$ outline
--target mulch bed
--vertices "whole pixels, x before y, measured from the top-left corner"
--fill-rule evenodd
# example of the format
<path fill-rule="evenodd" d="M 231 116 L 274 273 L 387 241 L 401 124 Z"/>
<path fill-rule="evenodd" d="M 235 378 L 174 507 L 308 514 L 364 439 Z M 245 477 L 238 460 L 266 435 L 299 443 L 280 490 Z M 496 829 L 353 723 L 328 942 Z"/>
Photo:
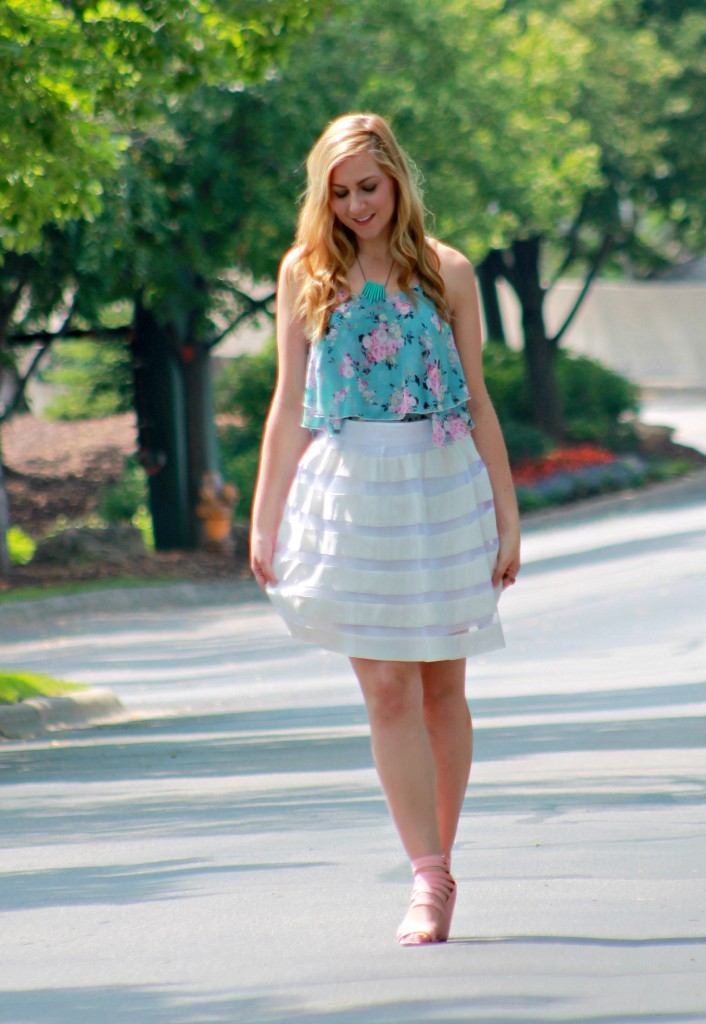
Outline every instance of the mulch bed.
<path fill-rule="evenodd" d="M 20 527 L 35 540 L 60 524 L 84 520 L 96 514 L 102 489 L 118 479 L 125 458 L 136 450 L 136 431 L 134 415 L 125 414 L 94 421 L 66 422 L 45 421 L 29 415 L 15 416 L 2 430 L 2 453 L 6 471 L 11 523 Z M 0 579 L 0 592 L 22 587 L 128 578 L 149 580 L 222 581 L 248 578 L 249 570 L 244 557 L 206 551 L 157 552 L 146 557 L 124 560 L 120 564 L 40 565 L 14 566 L 10 579 Z"/>

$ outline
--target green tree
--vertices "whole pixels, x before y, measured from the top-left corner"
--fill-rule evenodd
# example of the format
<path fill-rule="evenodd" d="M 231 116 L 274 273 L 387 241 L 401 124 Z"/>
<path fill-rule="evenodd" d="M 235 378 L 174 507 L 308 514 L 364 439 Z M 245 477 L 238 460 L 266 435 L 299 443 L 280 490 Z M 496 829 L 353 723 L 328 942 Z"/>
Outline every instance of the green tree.
<path fill-rule="evenodd" d="M 555 351 L 598 272 L 609 263 L 646 270 L 703 248 L 705 161 L 703 135 L 697 128 L 706 102 L 703 59 L 706 17 L 698 4 L 630 0 L 543 0 L 480 0 L 472 5 L 454 0 L 431 6 L 412 0 L 393 0 L 385 6 L 363 2 L 349 5 L 339 20 L 330 20 L 324 31 L 298 45 L 280 83 L 271 83 L 290 110 L 302 102 L 319 113 L 318 123 L 348 108 L 371 108 L 388 115 L 426 177 L 428 203 L 436 213 L 436 233 L 466 251 L 478 266 L 492 334 L 502 333 L 497 315 L 492 320 L 495 279 L 506 277 L 521 304 L 525 359 L 536 423 L 556 438 L 563 435 L 563 415 L 554 373 Z M 578 302 L 556 334 L 548 338 L 544 317 L 545 298 L 558 278 L 570 269 L 585 276 Z"/>
<path fill-rule="evenodd" d="M 200 542 L 200 523 L 195 513 L 202 476 L 220 471 L 214 430 L 210 356 L 214 347 L 232 325 L 257 309 L 266 309 L 273 294 L 256 301 L 241 286 L 242 275 L 264 278 L 274 274 L 279 255 L 291 240 L 294 214 L 292 169 L 301 158 L 300 141 L 292 134 L 277 133 L 282 121 L 257 88 L 233 92 L 221 86 L 205 86 L 183 99 L 176 111 L 165 110 L 127 151 L 125 177 L 103 214 L 88 229 L 85 250 L 95 261 L 91 276 L 107 301 L 137 295 L 139 309 L 133 346 L 137 370 L 140 446 L 149 469 L 157 547 L 191 546 Z"/>
<path fill-rule="evenodd" d="M 0 215 L 3 248 L 23 250 L 38 242 L 43 225 L 96 215 L 112 172 L 118 170 L 127 142 L 164 102 L 171 107 L 202 82 L 220 82 L 235 90 L 264 73 L 277 56 L 288 36 L 302 29 L 316 14 L 320 5 L 281 0 L 152 0 L 137 5 L 131 0 L 78 0 L 70 5 L 51 0 L 8 0 L 0 6 Z"/>
<path fill-rule="evenodd" d="M 51 292 L 61 320 L 60 334 L 81 329 L 79 308 L 94 307 L 110 293 L 116 277 L 106 286 L 99 235 L 86 230 L 124 185 L 127 167 L 139 163 L 140 146 L 162 133 L 165 114 L 177 109 L 184 98 L 206 84 L 216 84 L 235 95 L 267 69 L 295 33 L 306 30 L 322 6 L 318 3 L 301 4 L 294 0 L 220 0 L 154 0 L 138 6 L 129 0 L 84 0 L 69 6 L 46 0 L 10 0 L 0 8 L 0 246 L 4 250 L 0 284 L 0 366 L 15 363 L 6 343 L 8 326 L 38 326 L 42 345 L 30 368 L 32 372 L 57 331 L 49 325 L 51 304 L 35 285 L 57 253 L 67 260 L 60 270 L 55 264 Z M 206 288 L 200 275 L 182 262 L 173 320 L 183 338 L 199 309 L 184 312 L 186 295 L 196 296 Z M 0 468 L 0 569 L 8 571 L 7 553 L 3 540 L 7 524 L 7 505 Z M 149 301 L 161 290 L 153 275 L 140 281 L 140 308 L 149 312 Z M 0 418 L 6 418 L 20 401 L 28 375 L 23 376 Z M 139 261 L 143 252 L 139 246 L 128 255 Z M 153 202 L 153 213 L 159 216 L 159 202 Z M 56 225 L 66 225 L 58 239 Z"/>

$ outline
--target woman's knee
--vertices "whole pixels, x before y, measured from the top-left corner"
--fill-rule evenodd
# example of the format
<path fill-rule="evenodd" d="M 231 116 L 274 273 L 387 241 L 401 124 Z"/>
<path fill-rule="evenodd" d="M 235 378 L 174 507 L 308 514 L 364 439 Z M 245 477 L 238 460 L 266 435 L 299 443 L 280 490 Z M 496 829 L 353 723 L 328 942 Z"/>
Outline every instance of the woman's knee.
<path fill-rule="evenodd" d="M 422 679 L 425 705 L 444 707 L 448 705 L 457 705 L 465 702 L 465 660 L 456 661 L 431 663 L 422 665 Z"/>
<path fill-rule="evenodd" d="M 434 670 L 423 673 L 423 704 L 425 716 L 430 719 L 442 721 L 447 718 L 464 719 L 470 716 L 465 693 L 465 671 L 457 664 L 451 662 L 445 672 L 442 665 L 435 664 Z"/>
<path fill-rule="evenodd" d="M 354 669 L 359 680 L 370 719 L 379 722 L 394 722 L 419 713 L 422 705 L 422 687 L 420 673 L 415 663 L 373 662 L 361 663 L 362 659 L 352 659 Z"/>

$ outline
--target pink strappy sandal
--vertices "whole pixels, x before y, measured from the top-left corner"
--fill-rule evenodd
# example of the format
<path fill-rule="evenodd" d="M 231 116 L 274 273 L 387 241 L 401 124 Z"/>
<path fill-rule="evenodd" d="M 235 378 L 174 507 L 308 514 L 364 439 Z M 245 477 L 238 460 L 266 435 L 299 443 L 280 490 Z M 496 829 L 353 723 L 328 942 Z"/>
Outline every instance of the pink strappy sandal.
<path fill-rule="evenodd" d="M 397 931 L 397 940 L 402 945 L 420 945 L 447 941 L 456 898 L 456 883 L 450 873 L 448 856 L 436 854 L 418 858 L 412 861 L 414 880 L 408 913 Z M 421 929 L 413 924 L 407 923 L 410 912 L 422 906 L 432 908 L 438 921 L 426 928 Z"/>

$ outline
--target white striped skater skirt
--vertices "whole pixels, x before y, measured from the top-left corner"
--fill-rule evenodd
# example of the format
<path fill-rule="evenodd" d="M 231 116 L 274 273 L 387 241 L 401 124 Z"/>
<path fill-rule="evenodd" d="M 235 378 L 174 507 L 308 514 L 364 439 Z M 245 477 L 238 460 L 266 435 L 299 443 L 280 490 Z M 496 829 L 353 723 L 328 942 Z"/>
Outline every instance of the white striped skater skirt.
<path fill-rule="evenodd" d="M 341 434 L 318 433 L 300 461 L 278 533 L 274 565 L 278 585 L 266 588 L 291 635 L 349 656 L 379 660 L 434 661 L 459 658 L 504 647 L 504 639 L 496 608 L 500 590 L 490 585 L 498 544 L 492 493 L 487 471 L 470 436 L 434 446 L 430 419 L 407 422 L 343 420 Z"/>

